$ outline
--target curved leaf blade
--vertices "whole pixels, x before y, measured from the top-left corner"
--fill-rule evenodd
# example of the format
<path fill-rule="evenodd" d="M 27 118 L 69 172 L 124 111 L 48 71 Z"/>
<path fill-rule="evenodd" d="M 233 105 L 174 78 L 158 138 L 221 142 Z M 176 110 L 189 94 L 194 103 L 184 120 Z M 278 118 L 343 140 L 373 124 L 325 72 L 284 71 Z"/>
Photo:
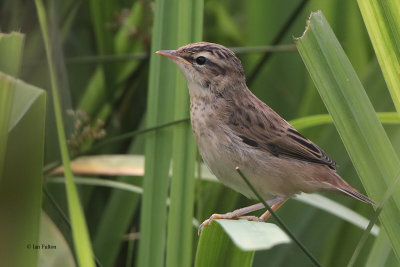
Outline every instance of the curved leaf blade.
<path fill-rule="evenodd" d="M 388 187 L 392 185 L 400 167 L 400 162 L 384 130 L 362 85 L 333 32 L 321 12 L 316 12 L 311 15 L 304 33 L 300 38 L 296 39 L 298 50 L 332 118 L 360 178 L 368 193 L 374 200 L 378 201 L 382 198 Z M 391 199 L 386 205 L 382 212 L 380 219 L 392 243 L 393 248 L 399 258 L 400 255 L 400 240 L 396 237 L 400 236 L 400 229 L 395 214 L 400 214 L 400 188 L 397 188 Z"/>

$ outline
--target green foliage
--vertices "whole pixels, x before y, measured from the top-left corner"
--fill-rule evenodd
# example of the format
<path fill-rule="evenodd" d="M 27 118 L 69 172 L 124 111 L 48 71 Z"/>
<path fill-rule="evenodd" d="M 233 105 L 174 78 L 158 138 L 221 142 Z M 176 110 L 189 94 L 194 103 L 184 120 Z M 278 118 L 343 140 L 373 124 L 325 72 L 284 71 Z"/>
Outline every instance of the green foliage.
<path fill-rule="evenodd" d="M 320 11 L 312 14 L 302 37 L 297 40 L 298 49 L 311 75 L 328 110 L 332 116 L 336 127 L 345 145 L 355 167 L 367 191 L 372 198 L 381 201 L 385 192 L 393 186 L 400 169 L 400 162 L 369 100 L 361 83 L 328 24 Z M 400 243 L 396 237 L 400 235 L 400 229 L 393 214 L 400 214 L 400 190 L 395 190 L 391 200 L 386 204 L 380 219 L 393 245 L 393 250 L 400 256 Z"/>
<path fill-rule="evenodd" d="M 398 113 L 400 114 L 400 77 L 399 73 L 400 59 L 400 18 L 398 15 L 400 11 L 400 2 L 395 0 L 384 0 L 362 1 L 359 0 L 358 2 L 362 15 L 373 45 L 389 90 Z"/>
<path fill-rule="evenodd" d="M 240 249 L 235 245 L 230 237 L 224 232 L 224 228 L 220 224 L 216 222 L 212 222 L 209 227 L 206 227 L 202 232 L 197 253 L 195 265 L 196 267 L 219 266 L 252 266 L 253 259 L 254 255 L 254 250 L 246 251 Z"/>
<path fill-rule="evenodd" d="M 94 266 L 92 247 L 89 238 L 87 227 L 77 191 L 76 187 L 73 180 L 73 175 L 70 166 L 70 161 L 66 138 L 60 99 L 59 94 L 59 83 L 53 56 L 52 51 L 54 50 L 50 41 L 46 14 L 44 6 L 41 0 L 36 0 L 35 2 L 39 19 L 46 52 L 47 61 L 49 66 L 51 84 L 51 88 L 53 99 L 53 103 L 56 120 L 58 138 L 65 175 L 66 181 L 66 190 L 70 219 L 71 217 L 71 224 L 75 250 L 77 255 L 78 261 L 81 266 Z"/>
<path fill-rule="evenodd" d="M 20 69 L 22 60 L 22 53 L 24 41 L 24 35 L 17 32 L 13 32 L 9 34 L 0 33 L 0 58 L 2 59 L 0 62 L 0 70 L 4 73 L 13 76 L 18 77 L 20 73 Z"/>
<path fill-rule="evenodd" d="M 194 213 L 194 174 L 196 158 L 196 144 L 189 123 L 184 123 L 175 126 L 173 139 L 172 170 L 170 197 L 170 205 L 168 217 L 168 229 L 166 249 L 167 253 L 166 258 L 166 267 L 183 266 L 191 266 L 193 252 L 188 249 L 192 247 L 193 232 L 192 221 Z M 187 1 L 176 5 L 179 15 L 177 22 L 178 29 L 175 47 L 185 44 L 200 41 L 203 29 L 203 0 L 196 0 L 191 3 Z M 188 117 L 190 104 L 189 100 L 189 96 L 185 81 L 180 73 L 176 73 L 174 119 L 177 120 Z M 168 30 L 173 32 L 174 28 L 169 28 Z M 181 253 L 186 250 L 189 253 Z M 164 90 L 161 86 L 159 90 Z"/>
<path fill-rule="evenodd" d="M 164 260 L 166 236 L 166 228 L 167 216 L 166 201 L 168 193 L 169 182 L 168 177 L 172 153 L 172 132 L 163 129 L 147 134 L 145 150 L 145 173 L 143 185 L 144 194 L 142 200 L 140 222 L 140 232 L 141 236 L 139 245 L 138 266 L 164 266 Z M 174 102 L 177 72 L 177 70 L 170 67 L 171 63 L 152 53 L 150 59 L 149 85 L 146 114 L 147 125 L 152 126 L 173 120 L 174 116 L 174 111 L 170 106 Z M 177 46 L 178 32 L 171 30 L 178 26 L 179 17 L 189 15 L 187 14 L 177 14 L 178 6 L 178 1 L 168 2 L 160 0 L 156 3 L 151 51 L 155 51 L 160 50 L 164 47 L 173 47 Z"/>
<path fill-rule="evenodd" d="M 33 246 L 38 244 L 39 234 L 42 193 L 42 176 L 44 137 L 44 121 L 46 109 L 46 96 L 43 90 L 23 82 L 2 72 L 3 71 L 13 75 L 19 75 L 19 68 L 22 57 L 22 51 L 24 35 L 16 33 L 7 34 L 0 34 L 0 54 L 8 61 L 3 61 L 0 65 L 0 188 L 0 236 L 0 252 L 1 264 L 7 266 L 31 266 L 37 264 L 38 252 Z"/>
<path fill-rule="evenodd" d="M 22 60 L 22 47 L 24 39 L 24 35 L 14 32 L 10 34 L 4 34 L 0 33 L 0 58 L 2 58 L 0 65 L 0 69 L 4 74 L 8 74 L 14 76 L 18 76 L 21 62 Z M 4 77 L 0 80 L 1 91 L 0 89 L 0 114 L 4 114 L 0 118 L 0 175 L 3 169 L 7 143 L 9 127 L 9 121 L 11 117 L 11 113 L 15 90 L 15 83 Z M 1 175 L 0 177 L 0 183 L 1 181 Z"/>

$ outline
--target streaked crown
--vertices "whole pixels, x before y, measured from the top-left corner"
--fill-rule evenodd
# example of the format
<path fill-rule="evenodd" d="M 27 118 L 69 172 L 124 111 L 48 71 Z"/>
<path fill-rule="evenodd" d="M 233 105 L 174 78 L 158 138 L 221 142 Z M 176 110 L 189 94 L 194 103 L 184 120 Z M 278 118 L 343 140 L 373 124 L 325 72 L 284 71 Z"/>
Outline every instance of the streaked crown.
<path fill-rule="evenodd" d="M 176 52 L 177 54 L 185 59 L 189 62 L 193 64 L 196 69 L 201 72 L 205 67 L 209 69 L 213 70 L 215 75 L 226 75 L 227 72 L 232 72 L 240 75 L 244 75 L 243 67 L 240 61 L 236 56 L 233 51 L 221 45 L 213 43 L 203 42 L 199 42 L 197 43 L 189 44 L 179 48 Z"/>
<path fill-rule="evenodd" d="M 245 83 L 245 77 L 242 65 L 240 61 L 230 49 L 218 44 L 206 42 L 199 42 L 183 46 L 176 50 L 163 51 L 159 51 L 156 53 L 169 57 L 175 61 L 188 82 L 189 88 L 194 84 L 203 87 L 208 87 L 222 86 L 228 83 Z"/>

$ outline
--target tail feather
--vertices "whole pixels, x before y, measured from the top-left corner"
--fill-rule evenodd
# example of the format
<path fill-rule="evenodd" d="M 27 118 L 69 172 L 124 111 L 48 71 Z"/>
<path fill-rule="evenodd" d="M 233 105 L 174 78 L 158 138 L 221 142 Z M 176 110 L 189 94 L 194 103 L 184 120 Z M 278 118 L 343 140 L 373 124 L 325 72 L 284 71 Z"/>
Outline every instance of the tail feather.
<path fill-rule="evenodd" d="M 335 189 L 345 194 L 363 202 L 371 204 L 375 206 L 376 204 L 374 201 L 359 192 L 354 188 L 347 182 L 337 173 L 334 171 L 330 171 L 330 176 L 325 183 L 328 184 L 331 189 Z"/>
<path fill-rule="evenodd" d="M 376 204 L 375 202 L 366 196 L 357 191 L 353 188 L 349 189 L 350 188 L 341 188 L 337 187 L 338 190 L 350 196 L 363 202 L 371 204 L 375 206 Z"/>

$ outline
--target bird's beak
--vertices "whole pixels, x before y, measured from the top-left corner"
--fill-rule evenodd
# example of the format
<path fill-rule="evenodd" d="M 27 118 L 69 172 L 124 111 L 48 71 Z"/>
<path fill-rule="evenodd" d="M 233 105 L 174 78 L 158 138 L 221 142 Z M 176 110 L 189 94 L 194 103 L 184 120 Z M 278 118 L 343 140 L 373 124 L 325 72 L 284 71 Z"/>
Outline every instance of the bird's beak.
<path fill-rule="evenodd" d="M 165 56 L 175 61 L 179 61 L 186 64 L 191 65 L 193 65 L 190 62 L 183 58 L 178 55 L 177 56 L 176 50 L 161 50 L 156 52 L 156 54 L 160 55 Z"/>

